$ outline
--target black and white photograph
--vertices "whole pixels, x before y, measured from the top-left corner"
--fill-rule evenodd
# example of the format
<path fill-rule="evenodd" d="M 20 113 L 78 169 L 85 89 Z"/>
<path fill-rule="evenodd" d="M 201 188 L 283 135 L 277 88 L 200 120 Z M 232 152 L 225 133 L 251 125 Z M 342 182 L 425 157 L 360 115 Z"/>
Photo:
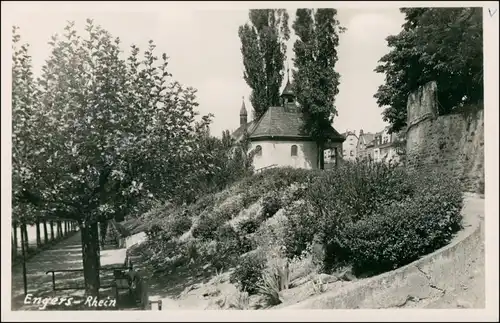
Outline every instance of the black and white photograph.
<path fill-rule="evenodd" d="M 184 311 L 205 311 L 200 320 L 231 310 L 236 322 L 264 313 L 261 318 L 299 319 L 287 310 L 348 310 L 342 318 L 369 310 L 386 310 L 363 316 L 368 321 L 386 312 L 385 320 L 433 319 L 432 310 L 462 310 L 435 312 L 449 320 L 498 320 L 498 3 L 467 2 L 241 2 L 38 2 L 2 1 L 2 264 L 2 320 L 57 318 L 70 321 L 67 311 L 81 311 L 74 318 L 146 320 L 148 314 L 165 321 Z M 323 317 L 340 320 L 335 311 Z M 315 311 L 300 316 L 311 321 Z M 234 310 L 250 311 L 246 318 Z M 410 315 L 399 309 L 416 310 Z"/>

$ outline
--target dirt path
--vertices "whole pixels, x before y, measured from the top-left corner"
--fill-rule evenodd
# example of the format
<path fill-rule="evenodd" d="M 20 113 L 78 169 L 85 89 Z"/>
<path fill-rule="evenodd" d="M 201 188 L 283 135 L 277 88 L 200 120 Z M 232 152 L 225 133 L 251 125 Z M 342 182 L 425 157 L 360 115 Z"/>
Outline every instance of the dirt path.
<path fill-rule="evenodd" d="M 477 251 L 473 256 L 468 258 L 464 263 L 464 267 L 449 279 L 456 283 L 448 285 L 452 287 L 447 289 L 445 295 L 435 301 L 424 306 L 424 308 L 432 308 L 436 309 L 449 308 L 484 308 L 485 304 L 485 263 L 484 242 L 485 238 L 484 231 L 484 220 L 485 210 L 484 199 L 474 194 L 466 194 L 463 211 L 465 224 L 474 227 L 474 221 L 480 221 L 481 233 L 481 242 Z M 467 232 L 467 228 L 460 233 Z"/>
<path fill-rule="evenodd" d="M 27 261 L 26 266 L 28 288 L 28 293 L 38 297 L 43 297 L 56 295 L 52 291 L 52 278 L 51 274 L 45 274 L 49 270 L 78 269 L 83 268 L 82 260 L 81 237 L 80 232 L 77 232 L 66 239 L 51 247 L 51 249 L 45 250 L 34 256 Z M 17 265 L 12 269 L 11 284 L 11 306 L 12 310 L 28 310 L 32 307 L 24 304 L 25 295 L 24 294 L 23 273 L 21 265 Z M 81 272 L 71 272 L 69 273 L 56 273 L 56 287 L 65 286 L 83 286 L 83 276 Z M 109 250 L 101 251 L 101 266 L 119 264 L 123 264 L 125 257 L 125 249 Z M 65 296 L 72 293 L 67 291 Z"/>

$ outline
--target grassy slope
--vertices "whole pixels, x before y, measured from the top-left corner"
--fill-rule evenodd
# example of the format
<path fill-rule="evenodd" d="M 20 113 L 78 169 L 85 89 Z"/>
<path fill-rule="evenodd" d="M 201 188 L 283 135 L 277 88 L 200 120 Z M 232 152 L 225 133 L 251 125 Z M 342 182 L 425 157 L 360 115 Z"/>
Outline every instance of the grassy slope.
<path fill-rule="evenodd" d="M 232 226 L 238 232 L 240 239 L 244 236 L 254 241 L 253 249 L 267 248 L 279 245 L 274 239 L 278 236 L 285 236 L 287 232 L 280 232 L 283 215 L 283 208 L 301 199 L 300 193 L 304 186 L 320 173 L 313 171 L 286 169 L 272 169 L 243 180 L 219 193 L 205 196 L 193 204 L 186 207 L 165 206 L 154 209 L 141 218 L 122 222 L 123 228 L 132 234 L 146 230 L 153 225 L 159 226 L 164 233 L 172 231 L 173 224 L 182 214 L 190 217 L 191 225 L 180 233 L 170 234 L 169 242 L 159 249 L 158 241 L 140 246 L 132 253 L 142 258 L 144 270 L 149 273 L 148 279 L 151 283 L 151 294 L 161 297 L 171 297 L 184 299 L 190 295 L 185 295 L 186 289 L 201 283 L 206 283 L 220 274 L 213 258 L 218 255 L 209 249 L 215 244 L 211 239 L 193 238 L 193 231 L 204 217 L 223 218 L 223 222 Z M 306 282 L 313 269 L 309 258 L 308 260 L 291 264 L 292 281 L 296 287 L 299 281 Z M 307 283 L 286 292 L 285 296 L 304 299 L 317 291 Z M 247 219 L 256 219 L 259 226 L 255 233 L 245 234 L 239 231 L 239 223 Z M 268 217 L 264 216 L 267 197 L 272 196 L 279 198 L 278 209 L 273 211 L 274 216 Z M 223 268 L 226 273 L 238 262 L 225 262 Z M 339 282 L 330 284 L 329 288 L 340 288 L 349 282 Z M 206 290 L 198 290 L 200 299 Z M 198 308 L 203 305 L 191 304 L 191 308 Z"/>
<path fill-rule="evenodd" d="M 191 217 L 193 226 L 182 234 L 174 237 L 166 248 L 175 252 L 156 255 L 147 244 L 134 249 L 131 253 L 140 257 L 144 260 L 142 269 L 147 272 L 151 287 L 151 293 L 161 297 L 177 297 L 190 285 L 208 281 L 219 273 L 214 266 L 214 262 L 209 252 L 201 249 L 209 249 L 214 242 L 193 238 L 192 232 L 202 216 L 220 216 L 225 219 L 225 223 L 230 225 L 237 230 L 238 223 L 250 218 L 257 219 L 260 226 L 257 232 L 246 236 L 261 242 L 253 248 L 266 248 L 270 242 L 268 235 L 263 239 L 257 237 L 262 237 L 269 232 L 269 226 L 279 230 L 279 219 L 282 211 L 277 210 L 276 215 L 269 218 L 263 217 L 263 199 L 272 192 L 276 192 L 276 196 L 282 197 L 278 203 L 284 206 L 300 197 L 292 192 L 297 192 L 300 186 L 319 173 L 312 171 L 287 169 L 275 170 L 271 169 L 265 172 L 246 178 L 225 190 L 213 195 L 206 196 L 187 208 L 187 213 Z M 142 217 L 122 222 L 121 226 L 131 235 L 146 230 L 155 224 L 167 230 L 172 219 L 185 212 L 185 208 L 177 208 L 170 206 L 156 209 Z M 197 242 L 200 254 L 193 260 L 183 257 L 182 247 L 193 241 Z M 234 262 L 227 262 L 222 269 L 226 273 L 232 269 Z M 240 238 L 245 234 L 239 232 Z"/>

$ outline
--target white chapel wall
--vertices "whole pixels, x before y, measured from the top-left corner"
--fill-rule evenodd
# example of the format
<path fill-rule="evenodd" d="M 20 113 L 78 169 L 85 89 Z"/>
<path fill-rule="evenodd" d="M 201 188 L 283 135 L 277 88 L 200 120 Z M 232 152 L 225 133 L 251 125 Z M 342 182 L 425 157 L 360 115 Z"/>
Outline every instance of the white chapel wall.
<path fill-rule="evenodd" d="M 255 170 L 256 170 L 273 165 L 280 167 L 288 166 L 296 168 L 313 169 L 319 168 L 318 167 L 317 144 L 313 141 L 293 141 L 278 140 L 274 141 L 256 141 L 251 143 L 251 150 L 255 149 L 259 144 L 262 149 L 262 154 L 259 156 L 254 156 L 253 164 Z M 297 146 L 297 156 L 292 156 L 291 153 L 293 144 Z"/>

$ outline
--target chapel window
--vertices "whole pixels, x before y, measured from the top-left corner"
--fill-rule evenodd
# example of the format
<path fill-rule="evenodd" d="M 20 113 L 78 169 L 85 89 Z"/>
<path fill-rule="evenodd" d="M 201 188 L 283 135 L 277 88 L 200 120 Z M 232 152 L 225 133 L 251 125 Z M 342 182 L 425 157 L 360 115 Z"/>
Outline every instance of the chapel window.
<path fill-rule="evenodd" d="M 255 149 L 255 155 L 258 156 L 262 156 L 262 147 L 259 145 L 257 145 Z"/>

